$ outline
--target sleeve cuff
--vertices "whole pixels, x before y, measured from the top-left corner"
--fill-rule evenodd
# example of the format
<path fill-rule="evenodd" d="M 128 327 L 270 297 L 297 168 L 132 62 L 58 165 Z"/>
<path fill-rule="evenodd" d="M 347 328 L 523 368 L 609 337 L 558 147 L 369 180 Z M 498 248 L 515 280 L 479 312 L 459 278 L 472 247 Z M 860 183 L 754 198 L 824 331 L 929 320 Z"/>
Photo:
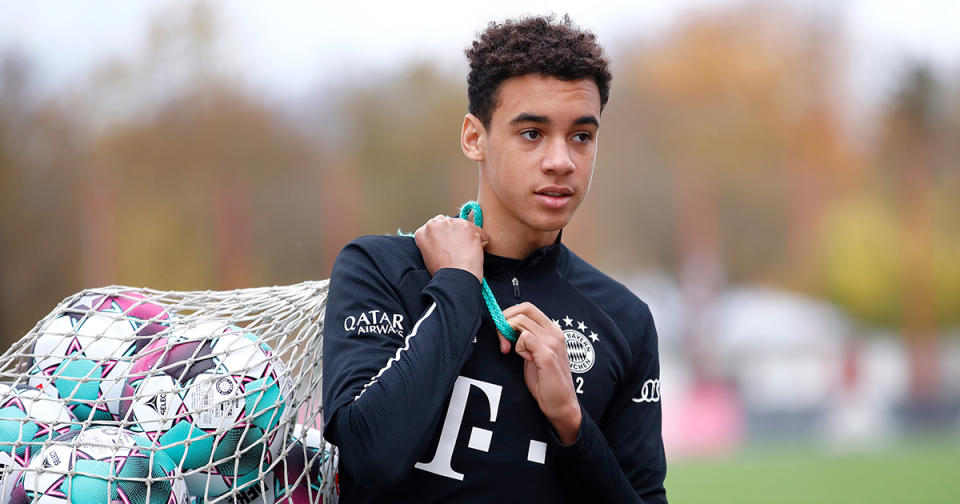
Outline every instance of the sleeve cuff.
<path fill-rule="evenodd" d="M 442 291 L 450 298 L 457 298 L 459 302 L 456 308 L 469 311 L 470 308 L 474 308 L 479 312 L 480 308 L 485 306 L 482 295 L 481 284 L 473 274 L 465 270 L 457 268 L 440 268 L 433 276 L 423 291 L 434 289 Z M 470 299 L 462 299 L 465 297 Z"/>
<path fill-rule="evenodd" d="M 477 288 L 477 292 L 479 292 L 480 281 L 471 273 L 466 270 L 458 268 L 446 267 L 448 268 L 442 268 L 436 271 L 433 276 L 432 283 L 438 278 L 453 278 L 457 281 Z"/>
<path fill-rule="evenodd" d="M 583 409 L 582 404 L 580 405 L 581 415 L 580 427 L 574 441 L 569 444 L 565 444 L 560 440 L 558 435 L 552 425 L 548 421 L 548 429 L 551 443 L 557 448 L 562 450 L 572 448 L 582 443 L 582 439 L 584 434 L 584 427 L 588 420 L 588 413 Z"/>
<path fill-rule="evenodd" d="M 454 268 L 442 268 L 436 272 L 422 292 L 432 297 L 437 304 L 445 308 L 447 327 L 455 334 L 468 334 L 472 340 L 480 323 L 485 305 L 482 297 L 481 284 L 473 274 L 465 270 Z"/>

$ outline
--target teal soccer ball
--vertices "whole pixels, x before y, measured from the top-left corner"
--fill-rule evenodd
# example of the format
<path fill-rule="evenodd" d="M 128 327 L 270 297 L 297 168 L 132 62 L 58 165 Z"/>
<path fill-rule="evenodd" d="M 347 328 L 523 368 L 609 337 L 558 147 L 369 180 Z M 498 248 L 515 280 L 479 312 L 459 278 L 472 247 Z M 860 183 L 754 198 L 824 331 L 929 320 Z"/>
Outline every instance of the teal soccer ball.
<path fill-rule="evenodd" d="M 82 430 L 74 430 L 58 437 L 41 451 L 18 477 L 10 498 L 11 504 L 100 504 L 112 502 L 144 504 L 186 504 L 189 498 L 183 478 L 174 462 L 161 452 L 152 450 L 149 439 L 115 427 L 93 427 Z"/>

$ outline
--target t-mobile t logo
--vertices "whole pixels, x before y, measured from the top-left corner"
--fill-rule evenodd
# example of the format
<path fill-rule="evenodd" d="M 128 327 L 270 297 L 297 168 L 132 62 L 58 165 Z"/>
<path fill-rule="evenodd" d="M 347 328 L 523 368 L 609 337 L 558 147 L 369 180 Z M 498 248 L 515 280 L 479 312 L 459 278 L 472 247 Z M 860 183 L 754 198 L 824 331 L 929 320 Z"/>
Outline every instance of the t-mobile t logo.
<path fill-rule="evenodd" d="M 475 386 L 481 390 L 488 401 L 490 414 L 490 421 L 495 423 L 497 415 L 502 390 L 501 386 L 487 382 L 459 376 L 455 383 L 448 407 L 436 453 L 431 461 L 427 463 L 416 463 L 415 468 L 458 480 L 463 480 L 464 474 L 454 471 L 451 466 L 453 453 L 464 414 L 470 387 Z M 468 443 L 468 447 L 486 452 L 489 448 L 492 432 L 478 427 L 473 427 Z"/>
<path fill-rule="evenodd" d="M 451 465 L 453 453 L 462 423 L 471 385 L 481 389 L 488 403 L 490 414 L 490 422 L 496 422 L 502 389 L 500 385 L 460 376 L 455 383 L 442 428 L 436 452 L 431 461 L 424 463 L 416 463 L 415 468 L 446 477 L 462 481 L 465 475 L 454 470 Z M 484 452 L 489 452 L 492 435 L 492 431 L 478 427 L 472 427 L 467 446 L 472 449 Z M 531 440 L 528 449 L 527 461 L 544 464 L 547 443 Z"/>

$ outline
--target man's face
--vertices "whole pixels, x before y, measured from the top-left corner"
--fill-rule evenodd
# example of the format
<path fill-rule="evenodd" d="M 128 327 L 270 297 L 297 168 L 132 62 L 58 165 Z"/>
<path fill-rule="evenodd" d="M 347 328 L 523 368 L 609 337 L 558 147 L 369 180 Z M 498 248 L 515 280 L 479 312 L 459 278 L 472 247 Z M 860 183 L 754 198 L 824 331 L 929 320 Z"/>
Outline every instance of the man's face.
<path fill-rule="evenodd" d="M 498 101 L 481 147 L 482 152 L 479 199 L 485 213 L 513 232 L 532 238 L 548 235 L 566 226 L 589 190 L 597 152 L 597 137 L 601 105 L 598 87 L 592 79 L 568 81 L 537 75 L 526 75 L 505 80 L 498 93 Z"/>

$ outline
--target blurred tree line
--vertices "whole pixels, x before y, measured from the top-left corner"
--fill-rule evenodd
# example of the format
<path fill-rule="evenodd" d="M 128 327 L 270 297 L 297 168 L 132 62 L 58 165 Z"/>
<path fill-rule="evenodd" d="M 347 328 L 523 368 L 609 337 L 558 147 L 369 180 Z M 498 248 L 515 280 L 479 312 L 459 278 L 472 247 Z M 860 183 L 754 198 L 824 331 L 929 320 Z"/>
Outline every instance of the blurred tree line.
<path fill-rule="evenodd" d="M 157 17 L 148 30 L 143 51 L 133 60 L 112 62 L 92 72 L 89 86 L 42 99 L 32 94 L 35 77 L 29 60 L 13 51 L 0 55 L 0 333 L 7 344 L 22 335 L 59 300 L 80 288 L 117 283 L 168 289 L 221 289 L 325 278 L 339 248 L 356 235 L 412 230 L 428 218 L 475 196 L 476 170 L 459 152 L 458 133 L 466 105 L 465 82 L 423 61 L 400 72 L 320 90 L 290 109 L 252 93 L 218 66 L 211 48 L 217 37 L 217 13 L 201 4 Z M 908 339 L 915 361 L 914 392 L 921 396 L 937 390 L 932 364 L 939 332 L 960 325 L 960 216 L 955 196 L 960 193 L 960 79 L 921 65 L 910 65 L 893 93 L 859 125 L 842 90 L 846 57 L 835 27 L 788 10 L 751 6 L 693 14 L 656 39 L 639 39 L 615 55 L 612 97 L 602 120 L 600 156 L 591 196 L 564 237 L 573 249 L 608 270 L 661 269 L 675 276 L 690 307 L 706 306 L 713 294 L 733 284 L 771 284 L 830 300 L 867 325 L 893 328 Z M 709 370 L 709 329 L 693 316 L 684 334 L 693 359 Z"/>

